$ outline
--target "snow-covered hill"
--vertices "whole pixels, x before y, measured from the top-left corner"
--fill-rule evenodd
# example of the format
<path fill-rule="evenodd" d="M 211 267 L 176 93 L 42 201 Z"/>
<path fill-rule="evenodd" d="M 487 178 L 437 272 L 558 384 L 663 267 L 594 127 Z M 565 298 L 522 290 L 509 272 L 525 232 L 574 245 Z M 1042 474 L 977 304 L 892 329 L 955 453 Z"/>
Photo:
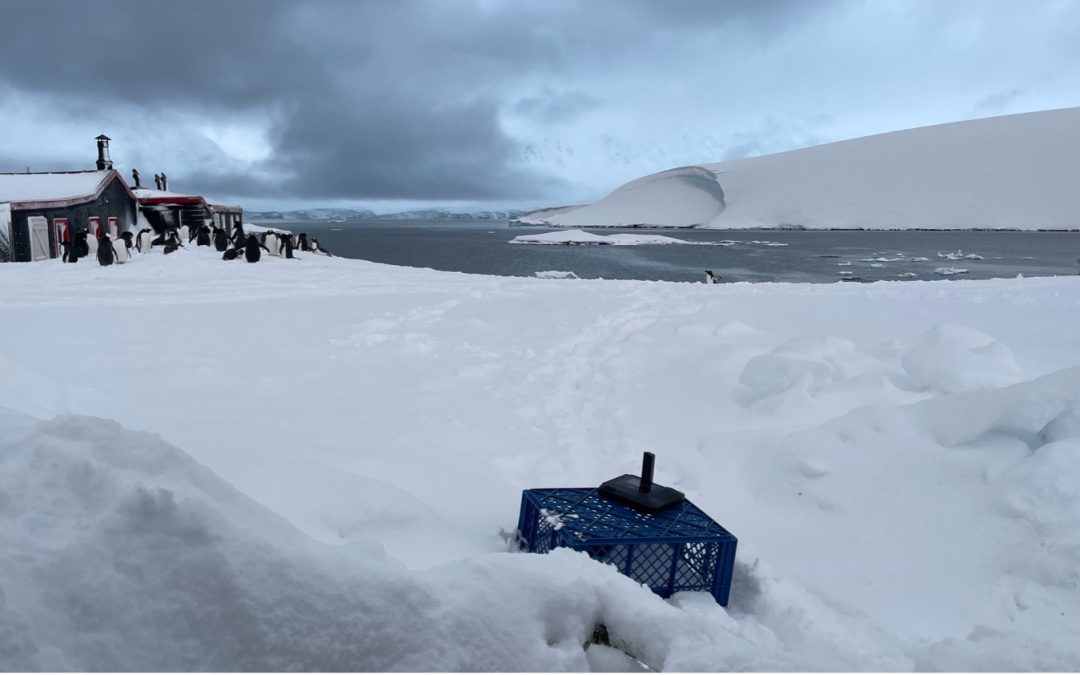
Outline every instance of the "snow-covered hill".
<path fill-rule="evenodd" d="M 877 135 L 754 158 L 673 169 L 629 182 L 595 204 L 553 214 L 533 212 L 518 218 L 520 223 L 570 227 L 649 226 L 653 227 L 770 228 L 967 229 L 1080 229 L 1080 154 L 1075 147 L 1080 134 L 1080 107 L 952 123 Z"/>

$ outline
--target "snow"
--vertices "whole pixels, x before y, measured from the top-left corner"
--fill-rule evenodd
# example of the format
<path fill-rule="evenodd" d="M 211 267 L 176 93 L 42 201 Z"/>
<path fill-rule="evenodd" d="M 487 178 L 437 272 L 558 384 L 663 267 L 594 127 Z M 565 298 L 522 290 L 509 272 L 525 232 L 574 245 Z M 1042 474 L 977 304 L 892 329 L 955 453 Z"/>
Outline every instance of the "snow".
<path fill-rule="evenodd" d="M 566 271 L 551 270 L 547 271 L 539 271 L 534 274 L 538 278 L 575 279 L 579 277 L 572 271 Z"/>
<path fill-rule="evenodd" d="M 0 202 L 24 202 L 62 200 L 93 196 L 106 178 L 113 172 L 111 170 L 58 173 L 22 173 L 0 174 Z"/>
<path fill-rule="evenodd" d="M 147 199 L 188 198 L 201 198 L 197 195 L 194 195 L 154 189 L 143 187 L 138 188 L 133 188 L 132 191 L 138 199 L 142 200 Z"/>
<path fill-rule="evenodd" d="M 773 227 L 899 229 L 1080 229 L 1080 193 L 1074 189 L 1075 177 L 1080 174 L 1080 156 L 1067 141 L 1080 133 L 1080 107 L 975 120 L 888 133 L 753 158 L 674 169 L 634 180 L 592 205 L 553 213 L 531 212 L 520 217 L 521 222 L 566 227 L 614 227 L 638 224 L 662 227 L 769 228 Z"/>
<path fill-rule="evenodd" d="M 547 213 L 532 212 L 519 218 L 519 222 L 570 227 L 591 226 L 624 227 L 637 226 L 664 227 L 692 227 L 705 225 L 715 220 L 725 210 L 725 192 L 715 173 L 703 167 L 692 166 L 673 169 L 635 180 L 619 188 L 600 202 L 577 209 Z"/>
<path fill-rule="evenodd" d="M 545 244 L 568 245 L 616 245 L 620 246 L 639 245 L 655 245 L 686 244 L 691 243 L 671 237 L 656 235 L 623 234 L 599 235 L 579 230 L 558 231 L 532 235 L 519 235 L 509 242 L 515 244 Z"/>
<path fill-rule="evenodd" d="M 964 254 L 962 250 L 959 250 L 955 252 L 945 252 L 947 253 L 938 252 L 937 257 L 952 260 L 961 260 L 965 259 L 974 260 L 980 260 L 984 259 L 983 256 L 974 253 Z"/>
<path fill-rule="evenodd" d="M 943 266 L 935 269 L 934 272 L 939 275 L 946 276 L 951 276 L 963 274 L 967 274 L 969 271 L 968 269 L 955 267 Z"/>
<path fill-rule="evenodd" d="M 265 232 L 271 232 L 290 235 L 294 233 L 290 230 L 278 227 L 274 227 L 262 226 L 247 222 L 246 221 L 243 225 L 245 233 L 252 234 L 257 234 Z"/>
<path fill-rule="evenodd" d="M 663 670 L 1078 670 L 1080 664 L 1080 285 L 1074 277 L 1022 279 L 815 284 L 721 284 L 481 277 L 306 255 L 227 263 L 215 252 L 188 246 L 168 256 L 153 251 L 111 268 L 54 261 L 0 267 L 5 340 L 0 349 L 0 664 L 11 670 L 588 670 L 645 664 Z M 724 609 L 702 592 L 661 599 L 601 564 L 565 550 L 544 556 L 507 552 L 523 488 L 591 485 L 638 468 L 643 449 L 657 453 L 656 481 L 679 489 L 741 539 L 730 606 Z M 613 647 L 585 646 L 599 622 L 607 627 Z M 88 351 L 86 335 L 111 348 Z"/>

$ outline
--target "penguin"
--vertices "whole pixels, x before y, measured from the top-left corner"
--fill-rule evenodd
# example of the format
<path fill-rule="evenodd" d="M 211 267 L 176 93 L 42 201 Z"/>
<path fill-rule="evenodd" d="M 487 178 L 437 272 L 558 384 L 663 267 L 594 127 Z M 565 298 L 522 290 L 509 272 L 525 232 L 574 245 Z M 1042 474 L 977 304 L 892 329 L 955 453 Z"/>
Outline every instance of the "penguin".
<path fill-rule="evenodd" d="M 196 232 L 196 236 L 195 237 L 197 246 L 211 246 L 210 228 L 203 224 Z"/>
<path fill-rule="evenodd" d="M 191 232 L 190 228 L 186 225 L 182 225 L 179 229 L 178 233 L 182 240 L 187 240 L 190 244 L 196 233 Z"/>
<path fill-rule="evenodd" d="M 223 228 L 215 228 L 213 234 L 213 242 L 215 249 L 219 252 L 224 252 L 228 247 L 228 238 Z"/>
<path fill-rule="evenodd" d="M 175 243 L 168 243 L 164 245 L 163 254 L 167 255 L 176 251 L 179 247 L 179 245 Z"/>
<path fill-rule="evenodd" d="M 233 234 L 230 238 L 231 241 L 236 248 L 240 248 L 244 246 L 246 238 L 242 223 L 237 222 L 234 229 Z"/>
<path fill-rule="evenodd" d="M 259 261 L 261 257 L 261 253 L 260 249 L 267 250 L 268 254 L 270 251 L 266 246 L 259 243 L 258 239 L 253 235 L 248 235 L 245 245 L 245 259 L 250 263 L 254 263 Z"/>
<path fill-rule="evenodd" d="M 79 260 L 75 252 L 72 242 L 66 241 L 62 241 L 61 243 L 63 250 L 62 259 L 64 263 L 75 263 Z"/>
<path fill-rule="evenodd" d="M 153 238 L 150 242 L 150 248 L 156 245 L 166 245 L 168 237 L 168 232 L 164 232 Z"/>
<path fill-rule="evenodd" d="M 99 246 L 97 247 L 96 256 L 101 266 L 108 266 L 114 263 L 115 253 L 110 239 L 107 234 L 103 234 L 100 239 Z"/>
<path fill-rule="evenodd" d="M 263 245 L 270 254 L 276 256 L 280 255 L 280 241 L 276 232 L 266 232 L 266 238 Z"/>
<path fill-rule="evenodd" d="M 307 233 L 300 233 L 298 236 L 298 248 L 302 251 L 306 252 L 311 250 L 311 247 L 308 241 L 307 237 Z"/>
<path fill-rule="evenodd" d="M 293 259 L 294 243 L 291 235 L 287 234 L 281 237 L 282 243 L 282 250 L 281 248 L 282 256 L 286 259 Z"/>
<path fill-rule="evenodd" d="M 137 234 L 135 238 L 136 248 L 139 252 L 148 252 L 152 246 L 152 241 L 153 237 L 152 232 L 149 228 L 142 228 Z"/>
<path fill-rule="evenodd" d="M 234 248 L 225 250 L 223 256 L 222 260 L 235 260 L 239 258 L 241 249 Z"/>
<path fill-rule="evenodd" d="M 710 284 L 715 284 L 720 283 L 720 277 L 716 276 L 711 270 L 706 270 L 705 273 L 706 279 L 705 283 Z"/>
<path fill-rule="evenodd" d="M 332 257 L 332 254 L 327 250 L 321 247 L 317 239 L 313 237 L 311 241 L 311 252 L 312 252 L 318 255 L 322 255 Z"/>
<path fill-rule="evenodd" d="M 123 238 L 118 237 L 117 239 L 111 241 L 111 246 L 114 256 L 114 260 L 116 264 L 123 264 L 130 260 L 130 254 Z"/>
<path fill-rule="evenodd" d="M 86 231 L 81 231 L 76 234 L 76 238 L 72 248 L 76 258 L 88 257 L 90 254 L 90 249 L 88 241 L 88 235 Z"/>
<path fill-rule="evenodd" d="M 92 233 L 88 235 L 86 240 L 88 248 L 88 255 L 96 255 L 99 248 L 99 238 Z"/>
<path fill-rule="evenodd" d="M 120 235 L 124 243 L 128 253 L 130 258 L 130 251 L 134 246 L 133 242 L 134 234 L 129 231 L 125 231 Z"/>

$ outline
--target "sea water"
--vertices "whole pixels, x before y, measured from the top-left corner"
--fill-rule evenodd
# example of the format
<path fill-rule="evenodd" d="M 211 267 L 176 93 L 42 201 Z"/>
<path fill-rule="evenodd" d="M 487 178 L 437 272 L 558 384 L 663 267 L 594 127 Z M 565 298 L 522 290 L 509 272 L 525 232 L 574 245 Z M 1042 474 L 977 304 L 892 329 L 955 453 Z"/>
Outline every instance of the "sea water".
<path fill-rule="evenodd" d="M 625 246 L 510 244 L 515 236 L 548 232 L 553 228 L 524 228 L 497 221 L 376 221 L 339 223 L 310 221 L 262 223 L 310 234 L 335 255 L 397 265 L 479 274 L 532 277 L 542 272 L 570 272 L 581 278 L 627 279 L 702 282 L 706 268 L 720 276 L 722 282 L 751 281 L 821 282 L 985 278 L 1025 276 L 1077 275 L 1080 252 L 1080 232 L 910 231 L 675 230 L 607 229 L 588 230 L 601 236 L 614 233 L 659 234 L 687 241 L 695 245 L 647 245 Z"/>

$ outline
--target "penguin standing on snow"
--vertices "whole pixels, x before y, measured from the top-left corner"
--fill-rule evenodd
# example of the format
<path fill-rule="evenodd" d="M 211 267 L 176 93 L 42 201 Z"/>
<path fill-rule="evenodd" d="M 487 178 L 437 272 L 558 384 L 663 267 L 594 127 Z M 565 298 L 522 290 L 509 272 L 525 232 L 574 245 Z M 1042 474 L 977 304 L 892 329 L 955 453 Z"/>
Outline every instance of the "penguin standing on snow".
<path fill-rule="evenodd" d="M 183 240 L 187 240 L 190 244 L 195 237 L 195 233 L 190 230 L 189 226 L 185 225 L 181 225 L 179 228 L 178 233 L 182 241 Z"/>
<path fill-rule="evenodd" d="M 111 242 L 111 246 L 114 256 L 114 262 L 117 264 L 123 264 L 130 260 L 130 255 L 125 240 L 121 237 L 119 237 Z"/>
<path fill-rule="evenodd" d="M 124 231 L 120 236 L 124 243 L 128 253 L 130 258 L 130 250 L 134 247 L 133 240 L 134 234 L 129 231 Z"/>
<path fill-rule="evenodd" d="M 88 235 L 86 231 L 81 231 L 76 234 L 75 241 L 72 247 L 75 257 L 78 258 L 88 257 L 90 254 L 90 249 L 88 241 Z"/>
<path fill-rule="evenodd" d="M 237 222 L 234 229 L 233 234 L 229 239 L 235 248 L 242 248 L 246 242 L 246 236 L 241 222 Z"/>
<path fill-rule="evenodd" d="M 293 259 L 293 255 L 294 247 L 293 240 L 291 235 L 286 234 L 281 236 L 281 241 L 282 245 L 281 252 L 283 257 L 287 259 Z"/>
<path fill-rule="evenodd" d="M 332 254 L 321 246 L 316 238 L 313 237 L 311 241 L 311 252 L 312 252 L 318 255 L 322 255 L 330 257 Z"/>
<path fill-rule="evenodd" d="M 197 246 L 211 246 L 211 233 L 210 228 L 204 225 L 199 227 L 195 237 Z"/>
<path fill-rule="evenodd" d="M 215 227 L 213 233 L 213 245 L 218 252 L 224 252 L 228 247 L 228 238 L 223 228 Z"/>
<path fill-rule="evenodd" d="M 115 256 L 111 241 L 107 234 L 103 234 L 100 239 L 96 253 L 100 266 L 108 266 L 113 264 Z"/>
<path fill-rule="evenodd" d="M 64 263 L 74 263 L 79 259 L 75 253 L 73 244 L 69 241 L 62 241 L 61 243 L 63 250 L 62 259 Z"/>
<path fill-rule="evenodd" d="M 716 284 L 720 283 L 720 278 L 716 275 L 710 270 L 705 271 L 707 285 L 708 284 Z"/>
<path fill-rule="evenodd" d="M 149 228 L 142 228 L 135 237 L 136 245 L 136 249 L 140 252 L 148 252 L 152 246 L 153 237 L 152 232 Z"/>
<path fill-rule="evenodd" d="M 88 247 L 88 251 L 87 255 L 96 255 L 98 250 L 100 241 L 98 236 L 97 236 L 92 233 L 87 234 L 86 242 Z M 82 257 L 87 257 L 85 256 L 79 256 Z"/>
<path fill-rule="evenodd" d="M 308 241 L 307 233 L 300 233 L 298 236 L 298 243 L 297 245 L 300 250 L 306 252 L 311 250 L 311 247 Z"/>
<path fill-rule="evenodd" d="M 270 232 L 265 233 L 265 238 L 263 245 L 270 254 L 276 256 L 280 255 L 280 242 L 278 234 L 275 232 L 270 231 Z"/>
<path fill-rule="evenodd" d="M 254 263 L 259 261 L 261 257 L 261 253 L 260 249 L 267 250 L 268 254 L 270 251 L 266 246 L 260 243 L 256 237 L 252 234 L 249 234 L 245 243 L 245 259 L 250 263 Z"/>

